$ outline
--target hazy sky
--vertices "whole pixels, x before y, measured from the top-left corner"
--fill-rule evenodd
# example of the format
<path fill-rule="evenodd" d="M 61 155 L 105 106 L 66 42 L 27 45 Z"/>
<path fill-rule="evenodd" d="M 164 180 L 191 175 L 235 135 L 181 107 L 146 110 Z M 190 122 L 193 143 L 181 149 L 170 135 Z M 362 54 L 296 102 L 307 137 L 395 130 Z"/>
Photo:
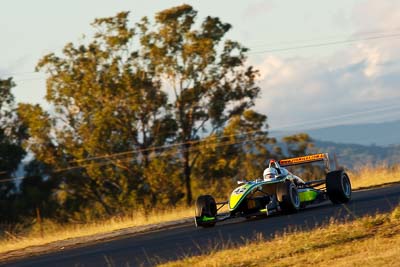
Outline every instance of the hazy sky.
<path fill-rule="evenodd" d="M 200 20 L 208 15 L 217 16 L 234 26 L 228 37 L 240 42 L 251 49 L 248 63 L 260 69 L 259 86 L 263 89 L 255 109 L 266 114 L 272 130 L 315 127 L 348 123 L 376 122 L 400 119 L 400 14 L 400 1 L 394 0 L 346 0 L 260 1 L 254 0 L 240 1 L 210 0 L 186 1 L 174 1 L 70 0 L 66 1 L 44 0 L 15 0 L 0 2 L 0 27 L 1 31 L 0 52 L 0 78 L 14 77 L 17 87 L 13 90 L 18 101 L 45 104 L 45 74 L 34 72 L 34 67 L 42 56 L 51 52 L 59 53 L 67 42 L 77 43 L 83 34 L 91 35 L 91 23 L 95 18 L 112 16 L 121 11 L 131 11 L 131 23 L 137 22 L 143 16 L 151 17 L 158 11 L 184 3 L 190 4 L 199 12 L 198 16 Z"/>

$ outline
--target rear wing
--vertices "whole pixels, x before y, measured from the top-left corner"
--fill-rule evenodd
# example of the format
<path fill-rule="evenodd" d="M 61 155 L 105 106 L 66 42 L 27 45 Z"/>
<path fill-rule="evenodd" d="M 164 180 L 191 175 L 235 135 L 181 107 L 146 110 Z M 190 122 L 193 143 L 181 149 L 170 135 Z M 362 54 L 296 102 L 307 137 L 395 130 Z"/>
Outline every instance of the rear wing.
<path fill-rule="evenodd" d="M 320 154 L 315 154 L 298 157 L 295 158 L 283 159 L 279 161 L 279 165 L 283 167 L 297 165 L 305 164 L 315 162 L 324 161 L 325 167 L 328 172 L 330 169 L 329 158 L 328 153 L 318 153 Z"/>

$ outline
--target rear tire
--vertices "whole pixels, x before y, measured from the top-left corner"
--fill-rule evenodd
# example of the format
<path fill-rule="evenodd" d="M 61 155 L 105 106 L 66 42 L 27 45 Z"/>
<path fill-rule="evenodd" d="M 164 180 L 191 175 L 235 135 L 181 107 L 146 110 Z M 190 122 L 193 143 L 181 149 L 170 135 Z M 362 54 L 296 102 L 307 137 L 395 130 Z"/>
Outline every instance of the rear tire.
<path fill-rule="evenodd" d="M 300 207 L 301 203 L 300 204 L 300 199 L 296 185 L 293 182 L 289 181 L 285 181 L 284 183 L 277 185 L 277 192 L 276 192 L 280 208 L 281 208 L 284 213 L 293 213 L 298 211 Z"/>
<path fill-rule="evenodd" d="M 348 176 L 344 171 L 340 170 L 336 171 L 333 171 L 328 173 L 326 177 L 326 188 L 328 196 L 332 203 L 337 204 L 346 203 L 350 201 L 352 192 L 350 180 Z"/>
<path fill-rule="evenodd" d="M 213 220 L 208 221 L 204 221 L 201 219 L 205 217 L 210 218 L 216 218 L 217 212 L 217 208 L 215 200 L 211 195 L 202 195 L 197 198 L 195 206 L 195 218 L 196 226 L 207 227 L 213 227 L 217 221 Z"/>

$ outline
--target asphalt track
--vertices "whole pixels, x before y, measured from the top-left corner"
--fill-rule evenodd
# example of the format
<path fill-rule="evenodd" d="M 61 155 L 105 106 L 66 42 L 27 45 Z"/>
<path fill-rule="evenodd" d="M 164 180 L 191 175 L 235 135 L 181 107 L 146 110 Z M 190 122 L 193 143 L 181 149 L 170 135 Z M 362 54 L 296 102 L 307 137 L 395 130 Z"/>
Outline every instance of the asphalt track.
<path fill-rule="evenodd" d="M 360 216 L 380 212 L 388 212 L 400 203 L 400 185 L 392 185 L 392 186 L 353 192 L 352 201 L 346 205 L 332 205 L 329 201 L 315 206 L 311 206 L 295 214 L 287 215 L 277 215 L 266 218 L 249 220 L 241 219 L 228 220 L 212 228 L 205 229 L 197 228 L 193 225 L 189 225 L 132 236 L 127 236 L 120 239 L 98 244 L 27 258 L 16 261 L 0 264 L 2 266 L 20 267 L 25 266 L 56 267 L 69 266 L 153 266 L 157 263 L 175 259 L 190 255 L 197 255 L 234 244 L 243 244 L 249 240 L 253 240 L 261 235 L 266 238 L 270 238 L 276 233 L 296 229 L 311 230 L 315 227 L 328 222 L 332 217 L 339 220 L 353 219 Z"/>

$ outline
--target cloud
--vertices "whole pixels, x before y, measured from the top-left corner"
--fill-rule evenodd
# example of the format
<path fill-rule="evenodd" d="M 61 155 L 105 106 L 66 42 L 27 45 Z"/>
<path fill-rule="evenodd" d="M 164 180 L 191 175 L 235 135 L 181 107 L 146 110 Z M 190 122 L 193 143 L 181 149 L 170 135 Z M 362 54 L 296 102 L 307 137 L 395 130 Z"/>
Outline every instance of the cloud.
<path fill-rule="evenodd" d="M 369 0 L 359 3 L 353 10 L 353 19 L 354 23 L 357 28 L 358 32 L 367 32 L 385 29 L 386 30 L 395 29 L 399 30 L 400 2 L 396 0 L 377 1 L 373 0 Z"/>
<path fill-rule="evenodd" d="M 400 100 L 400 55 L 399 51 L 400 43 L 400 36 L 360 41 L 344 47 L 331 56 L 323 58 L 285 58 L 279 55 L 266 55 L 261 63 L 255 65 L 260 71 L 259 85 L 262 89 L 261 98 L 256 101 L 256 109 L 268 115 L 271 130 L 303 128 L 316 128 L 324 126 L 342 124 L 380 121 L 400 119 L 400 108 L 397 104 Z M 379 33 L 372 33 L 371 29 L 377 30 L 393 29 L 393 25 L 400 25 L 400 1 L 388 1 L 384 3 L 373 1 L 368 1 L 356 6 L 352 17 L 355 29 L 355 36 L 366 40 L 369 36 L 383 35 Z M 369 29 L 370 33 L 366 33 Z"/>

